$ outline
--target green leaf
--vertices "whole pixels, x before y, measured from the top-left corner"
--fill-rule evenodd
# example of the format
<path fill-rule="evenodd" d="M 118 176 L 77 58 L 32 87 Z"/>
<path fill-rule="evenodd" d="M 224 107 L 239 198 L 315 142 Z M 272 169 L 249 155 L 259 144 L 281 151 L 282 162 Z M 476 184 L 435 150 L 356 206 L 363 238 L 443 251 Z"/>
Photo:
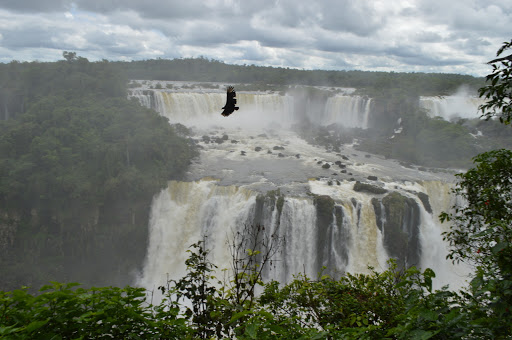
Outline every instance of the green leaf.
<path fill-rule="evenodd" d="M 18 332 L 19 331 L 23 328 L 19 327 L 16 327 L 16 325 L 11 325 L 13 326 L 9 326 L 3 327 L 5 326 L 0 326 L 0 337 Z"/>
<path fill-rule="evenodd" d="M 245 332 L 251 339 L 257 339 L 257 330 L 259 325 L 254 323 L 251 323 L 246 327 Z"/>
<path fill-rule="evenodd" d="M 25 332 L 30 333 L 40 328 L 49 322 L 49 318 L 48 320 L 38 321 L 34 321 L 25 327 Z"/>
<path fill-rule="evenodd" d="M 430 339 L 433 335 L 434 337 L 435 333 L 431 331 L 419 330 L 415 330 L 410 333 L 410 339 L 415 340 L 425 340 Z"/>
<path fill-rule="evenodd" d="M 419 316 L 428 321 L 435 321 L 437 320 L 439 316 L 437 312 L 427 309 L 421 309 L 419 312 Z"/>
<path fill-rule="evenodd" d="M 499 252 L 508 247 L 509 247 L 509 243 L 507 242 L 501 242 L 495 245 L 495 246 L 491 248 L 492 252 L 495 254 L 499 253 Z"/>

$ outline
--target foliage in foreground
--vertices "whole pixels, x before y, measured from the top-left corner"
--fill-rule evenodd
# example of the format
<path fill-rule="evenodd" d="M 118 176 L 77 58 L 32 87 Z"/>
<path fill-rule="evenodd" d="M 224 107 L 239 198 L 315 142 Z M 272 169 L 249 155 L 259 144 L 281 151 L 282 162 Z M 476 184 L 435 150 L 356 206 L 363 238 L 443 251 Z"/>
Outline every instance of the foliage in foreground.
<path fill-rule="evenodd" d="M 495 333 L 486 321 L 490 318 L 478 313 L 475 291 L 457 293 L 444 289 L 432 291 L 433 270 L 427 269 L 423 272 L 413 267 L 404 271 L 397 270 L 396 264 L 391 260 L 389 269 L 381 273 L 371 270 L 370 274 L 347 275 L 336 281 L 325 274 L 314 279 L 301 275 L 285 286 L 275 281 L 263 283 L 255 265 L 251 270 L 234 273 L 230 282 L 221 282 L 215 278 L 215 266 L 207 260 L 207 252 L 200 243 L 194 245 L 187 263 L 187 273 L 182 279 L 169 281 L 166 287 L 158 287 L 165 295 L 160 304 L 152 304 L 147 297 L 154 294 L 141 288 L 127 287 L 123 289 L 114 287 L 83 289 L 74 284 L 55 283 L 43 287 L 39 295 L 31 295 L 24 289 L 0 293 L 0 339 L 105 339 L 112 338 L 135 339 L 394 339 L 449 339 L 470 338 L 475 339 L 506 338 L 506 333 Z M 262 293 L 257 297 L 251 293 L 255 279 L 261 285 Z M 256 251 L 248 250 L 246 260 L 260 254 Z M 248 297 L 242 300 L 237 292 Z"/>

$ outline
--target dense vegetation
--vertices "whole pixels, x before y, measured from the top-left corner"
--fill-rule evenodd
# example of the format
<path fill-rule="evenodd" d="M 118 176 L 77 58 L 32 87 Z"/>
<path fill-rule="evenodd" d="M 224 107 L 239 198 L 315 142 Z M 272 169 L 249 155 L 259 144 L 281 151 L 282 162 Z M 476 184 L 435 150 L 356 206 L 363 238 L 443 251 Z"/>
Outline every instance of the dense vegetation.
<path fill-rule="evenodd" d="M 475 90 L 484 84 L 483 79 L 469 76 L 454 74 L 439 74 L 352 71 L 302 70 L 286 68 L 257 66 L 253 65 L 229 65 L 220 61 L 203 58 L 186 58 L 169 60 L 163 59 L 114 63 L 131 79 L 173 80 L 263 84 L 286 85 L 334 86 L 341 87 L 368 88 L 375 92 L 381 92 L 386 89 L 403 89 L 410 93 L 425 95 L 447 95 L 455 92 L 461 84 L 466 84 L 471 89 Z"/>
<path fill-rule="evenodd" d="M 11 63 L 0 68 L 2 74 L 0 87 L 9 118 L 0 122 L 0 264 L 1 272 L 0 287 L 5 289 L 28 285 L 37 286 L 50 280 L 70 280 L 98 284 L 127 283 L 145 256 L 148 215 L 152 198 L 171 178 L 181 178 L 196 150 L 168 124 L 168 120 L 132 101 L 126 99 L 126 80 L 107 62 L 92 63 L 71 53 L 66 60 L 55 63 Z"/>

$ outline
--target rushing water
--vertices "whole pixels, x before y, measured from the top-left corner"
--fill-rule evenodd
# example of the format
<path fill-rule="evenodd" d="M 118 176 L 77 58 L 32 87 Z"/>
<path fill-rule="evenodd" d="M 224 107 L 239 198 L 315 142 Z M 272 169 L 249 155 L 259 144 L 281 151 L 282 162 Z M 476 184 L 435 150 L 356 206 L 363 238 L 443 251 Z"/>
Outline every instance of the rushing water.
<path fill-rule="evenodd" d="M 138 284 L 151 289 L 165 282 L 167 277 L 178 278 L 184 275 L 188 247 L 206 236 L 206 247 L 211 250 L 211 260 L 221 268 L 229 268 L 231 259 L 228 245 L 236 233 L 251 225 L 263 224 L 267 235 L 277 234 L 283 242 L 265 276 L 284 282 L 291 280 L 296 273 L 304 273 L 314 277 L 324 265 L 332 276 L 347 272 L 367 272 L 368 266 L 385 270 L 390 251 L 394 251 L 385 240 L 390 216 L 386 215 L 384 197 L 393 191 L 409 203 L 408 218 L 404 218 L 401 226 L 403 233 L 414 229 L 417 234 L 417 244 L 409 236 L 412 256 L 404 258 L 405 264 L 433 268 L 438 276 L 437 287 L 447 284 L 458 287 L 463 284 L 467 269 L 454 266 L 445 259 L 447 251 L 441 236 L 446 227 L 438 222 L 437 216 L 453 204 L 449 191 L 453 178 L 451 174 L 427 172 L 401 166 L 398 162 L 356 151 L 349 145 L 341 145 L 337 154 L 307 143 L 288 128 L 295 122 L 293 97 L 266 93 L 237 93 L 240 110 L 227 118 L 220 115 L 226 95 L 220 92 L 173 92 L 164 90 L 150 91 L 138 89 L 131 93 L 145 105 L 156 109 L 173 123 L 179 122 L 193 128 L 195 141 L 202 147 L 200 156 L 191 167 L 186 181 L 169 181 L 169 187 L 154 197 L 149 225 L 150 233 L 146 262 Z M 333 98 L 319 114 L 326 124 L 338 121 L 348 122 L 351 127 L 366 128 L 371 114 L 371 100 L 360 97 L 341 96 Z M 354 191 L 354 181 L 366 182 L 386 189 L 385 195 Z M 316 198 L 329 196 L 334 203 L 331 213 L 322 212 Z M 277 189 L 282 198 L 281 206 L 266 193 Z M 429 207 L 419 198 L 420 193 L 429 195 Z"/>

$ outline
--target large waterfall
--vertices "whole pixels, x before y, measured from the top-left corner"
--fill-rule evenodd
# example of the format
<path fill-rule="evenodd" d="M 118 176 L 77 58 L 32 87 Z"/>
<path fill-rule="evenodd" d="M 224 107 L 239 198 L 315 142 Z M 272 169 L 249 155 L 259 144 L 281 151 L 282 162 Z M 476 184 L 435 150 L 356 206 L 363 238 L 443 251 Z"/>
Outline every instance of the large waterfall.
<path fill-rule="evenodd" d="M 323 266 L 328 274 L 338 276 L 345 272 L 367 272 L 369 265 L 378 270 L 385 270 L 389 257 L 396 258 L 400 266 L 431 267 L 437 274 L 436 287 L 448 284 L 459 288 L 463 283 L 468 270 L 453 265 L 445 259 L 448 250 L 440 235 L 447 227 L 440 224 L 437 216 L 453 204 L 449 191 L 453 178 L 451 174 L 404 167 L 397 162 L 354 150 L 351 145 L 340 145 L 338 154 L 309 144 L 287 128 L 294 122 L 293 97 L 269 93 L 237 93 L 240 110 L 229 117 L 221 117 L 220 112 L 226 94 L 219 92 L 194 92 L 134 90 L 131 95 L 138 98 L 142 104 L 157 110 L 173 123 L 179 122 L 193 127 L 193 139 L 201 148 L 200 156 L 191 167 L 186 180 L 169 182 L 169 186 L 154 198 L 149 226 L 150 232 L 146 262 L 138 284 L 150 289 L 164 283 L 167 278 L 180 278 L 185 272 L 185 259 L 190 245 L 204 238 L 212 261 L 221 268 L 230 268 L 231 258 L 228 246 L 235 234 L 262 224 L 266 235 L 278 235 L 281 242 L 279 250 L 265 274 L 266 278 L 287 282 L 300 272 L 315 277 Z M 372 101 L 361 97 L 340 96 L 331 98 L 324 111 L 319 114 L 326 123 L 343 121 L 353 127 L 366 128 Z"/>
<path fill-rule="evenodd" d="M 345 272 L 367 272 L 369 265 L 379 270 L 385 269 L 396 242 L 409 249 L 411 253 L 398 258 L 399 264 L 434 268 L 438 276 L 437 287 L 445 284 L 460 285 L 464 278 L 465 270 L 455 267 L 445 260 L 446 250 L 441 237 L 442 227 L 435 221 L 435 217 L 427 211 L 420 199 L 406 186 L 394 182 L 391 186 L 401 199 L 412 198 L 413 205 L 411 211 L 417 210 L 416 218 L 404 219 L 399 226 L 387 225 L 386 214 L 376 215 L 375 204 L 383 205 L 386 195 L 376 195 L 354 192 L 351 184 L 329 185 L 326 181 L 312 180 L 309 184 L 311 192 L 318 198 L 303 196 L 283 196 L 280 208 L 278 201 L 269 196 L 243 187 L 218 185 L 217 181 L 210 179 L 187 182 L 170 181 L 168 188 L 155 197 L 151 215 L 148 254 L 143 276 L 138 283 L 148 288 L 164 283 L 168 277 L 179 278 L 185 274 L 185 262 L 188 247 L 199 240 L 205 239 L 207 248 L 211 250 L 211 260 L 220 267 L 219 272 L 224 268 L 230 268 L 231 260 L 229 245 L 237 232 L 242 232 L 244 227 L 254 227 L 259 224 L 265 226 L 267 235 L 275 233 L 283 240 L 280 250 L 273 260 L 273 264 L 266 273 L 266 278 L 287 282 L 300 272 L 315 278 L 324 266 L 327 273 L 337 276 Z M 415 188 L 428 192 L 429 187 L 436 186 L 441 190 L 433 194 L 437 197 L 447 196 L 449 186 L 440 182 L 415 184 Z M 384 233 L 396 227 L 405 233 L 403 243 L 392 240 L 385 241 Z M 328 197 L 333 199 L 330 213 L 326 215 L 322 206 L 330 201 Z M 410 238 L 415 232 L 418 236 L 418 241 Z M 324 198 L 328 202 L 322 202 L 318 197 Z"/>
<path fill-rule="evenodd" d="M 173 123 L 177 122 L 200 123 L 203 119 L 224 121 L 219 115 L 227 97 L 224 92 L 190 91 L 173 91 L 150 89 L 133 89 L 130 93 L 131 97 L 137 98 L 145 107 L 152 108 L 169 119 Z M 238 106 L 245 108 L 235 114 L 254 124 L 262 120 L 282 124 L 286 126 L 295 122 L 297 118 L 294 114 L 295 104 L 293 96 L 270 93 L 237 92 Z M 311 107 L 305 116 L 322 125 L 327 125 L 335 123 L 351 128 L 358 128 L 367 129 L 371 112 L 371 99 L 359 96 L 338 95 L 328 98 L 324 108 L 319 112 Z"/>
<path fill-rule="evenodd" d="M 328 98 L 326 103 L 324 115 L 322 119 L 323 124 L 329 124 L 336 123 L 351 128 L 358 128 L 367 129 L 371 111 L 371 99 L 359 96 L 344 96 L 339 95 Z"/>
<path fill-rule="evenodd" d="M 473 97 L 466 95 L 452 95 L 454 96 L 434 97 L 420 97 L 420 107 L 426 110 L 430 117 L 440 117 L 446 120 L 451 120 L 455 118 L 461 118 L 474 119 L 480 116 L 478 109 L 484 102 L 481 98 Z"/>

